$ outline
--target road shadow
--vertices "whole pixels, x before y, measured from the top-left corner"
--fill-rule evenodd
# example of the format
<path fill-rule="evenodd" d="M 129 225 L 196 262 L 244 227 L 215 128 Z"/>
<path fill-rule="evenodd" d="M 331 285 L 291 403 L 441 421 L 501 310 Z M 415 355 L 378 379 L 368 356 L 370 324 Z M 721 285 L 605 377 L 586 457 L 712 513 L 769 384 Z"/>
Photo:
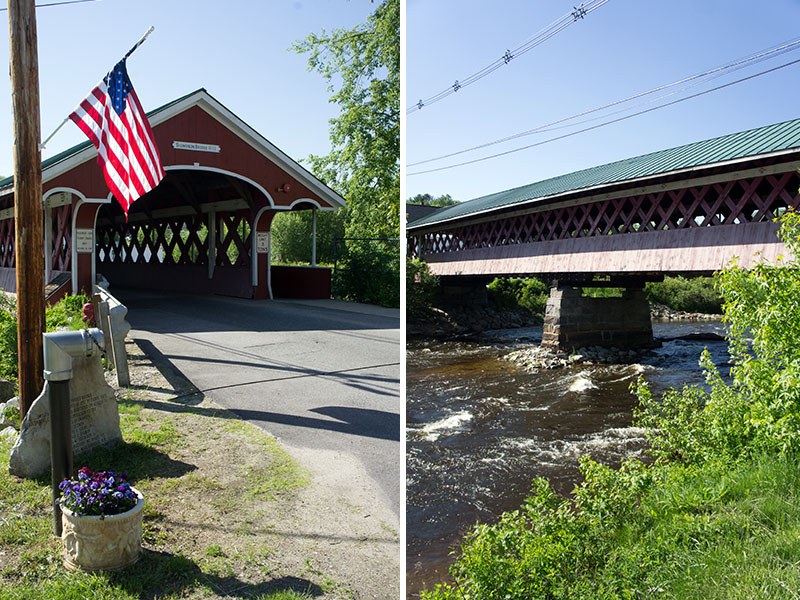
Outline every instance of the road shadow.
<path fill-rule="evenodd" d="M 159 351 L 148 339 L 133 340 L 146 355 L 167 381 L 171 389 L 155 388 L 151 386 L 139 386 L 138 389 L 154 390 L 176 395 L 169 402 L 148 400 L 146 404 L 150 408 L 171 412 L 191 412 L 195 414 L 226 418 L 236 417 L 253 422 L 269 422 L 298 427 L 303 427 L 393 441 L 400 441 L 400 418 L 398 413 L 380 410 L 337 406 L 320 407 L 311 410 L 329 419 L 299 416 L 276 412 L 248 409 L 218 409 L 197 407 L 204 399 L 203 391 L 199 390 L 173 365 L 169 358 Z M 377 379 L 395 381 L 397 379 L 376 377 Z"/>
<path fill-rule="evenodd" d="M 181 399 L 181 404 L 199 404 L 203 399 L 202 394 L 181 371 L 174 366 L 169 359 L 148 340 L 137 338 L 132 340 L 145 355 L 141 358 L 131 357 L 128 362 L 132 368 L 141 363 L 146 366 L 148 362 L 152 363 L 171 387 L 165 389 L 153 386 L 142 386 L 132 385 L 131 388 L 172 394 Z"/>
<path fill-rule="evenodd" d="M 276 301 L 256 301 L 248 299 L 145 290 L 114 286 L 113 293 L 129 310 L 127 317 L 133 328 L 158 333 L 180 333 L 256 331 L 304 331 L 329 330 L 344 331 L 397 330 L 400 326 L 399 310 L 394 317 L 339 309 L 334 306 L 314 306 Z"/>
<path fill-rule="evenodd" d="M 165 371 L 172 370 L 181 373 L 172 361 L 181 361 L 227 367 L 253 369 L 264 375 L 251 381 L 225 385 L 209 387 L 200 391 L 208 391 L 275 381 L 308 377 L 321 377 L 348 387 L 381 396 L 397 396 L 396 387 L 400 382 L 397 377 L 365 373 L 383 367 L 394 367 L 397 363 L 328 371 L 305 367 L 275 360 L 267 361 L 264 357 L 254 353 L 228 347 L 208 341 L 201 341 L 187 337 L 187 342 L 191 344 L 199 344 L 211 349 L 223 352 L 229 356 L 234 355 L 239 358 L 210 358 L 178 354 L 163 355 L 148 339 L 134 338 L 135 343 L 156 362 L 156 358 L 165 367 Z"/>

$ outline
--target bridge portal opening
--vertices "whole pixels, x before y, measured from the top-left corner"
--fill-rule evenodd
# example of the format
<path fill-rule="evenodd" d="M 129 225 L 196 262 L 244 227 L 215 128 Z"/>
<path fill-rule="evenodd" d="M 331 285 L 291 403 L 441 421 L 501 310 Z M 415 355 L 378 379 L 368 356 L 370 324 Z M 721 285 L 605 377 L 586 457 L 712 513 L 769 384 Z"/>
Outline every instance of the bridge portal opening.
<path fill-rule="evenodd" d="M 119 204 L 114 202 L 102 206 L 98 211 L 95 235 L 96 245 L 95 270 L 113 285 L 195 293 L 207 293 L 249 298 L 255 297 L 259 277 L 267 278 L 269 265 L 263 273 L 254 267 L 254 233 L 259 221 L 266 225 L 267 250 L 271 210 L 266 218 L 259 208 L 270 202 L 258 188 L 230 174 L 201 170 L 171 169 L 157 188 L 132 204 L 127 221 Z"/>

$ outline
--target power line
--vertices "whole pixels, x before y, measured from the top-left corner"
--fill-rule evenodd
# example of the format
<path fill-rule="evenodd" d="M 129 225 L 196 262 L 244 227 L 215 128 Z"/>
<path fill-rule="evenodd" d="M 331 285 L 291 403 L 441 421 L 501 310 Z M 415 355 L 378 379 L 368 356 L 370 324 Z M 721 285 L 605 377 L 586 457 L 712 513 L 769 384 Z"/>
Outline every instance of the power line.
<path fill-rule="evenodd" d="M 457 92 L 461 89 L 472 84 L 512 61 L 515 58 L 531 50 L 549 39 L 567 27 L 608 2 L 610 0 L 591 0 L 587 3 L 583 3 L 535 34 L 531 36 L 520 45 L 512 50 L 507 49 L 503 56 L 497 59 L 482 69 L 461 80 L 457 80 L 448 87 L 426 99 L 421 99 L 407 109 L 407 114 L 411 114 L 425 107 L 435 103 Z"/>
<path fill-rule="evenodd" d="M 100 1 L 98 0 L 62 0 L 64 1 L 55 2 L 44 4 L 36 4 L 35 6 L 36 8 L 54 6 L 65 5 L 82 3 Z M 7 8 L 0 8 L 0 11 L 6 11 L 9 9 Z"/>
<path fill-rule="evenodd" d="M 799 63 L 800 59 L 798 59 L 726 84 L 644 110 L 573 132 L 514 149 L 480 158 L 451 165 L 407 174 L 407 176 L 412 176 L 441 171 L 476 163 L 506 155 L 569 137 L 612 124 L 682 102 L 759 77 Z"/>
<path fill-rule="evenodd" d="M 408 168 L 448 158 L 537 133 L 542 133 L 566 127 L 572 127 L 586 122 L 603 118 L 629 110 L 687 90 L 727 74 L 746 67 L 800 48 L 800 37 L 796 39 L 731 62 L 726 64 L 646 91 L 594 108 L 530 129 L 464 149 L 407 164 Z M 638 99 L 654 93 L 669 89 L 685 83 L 689 84 L 672 92 L 621 110 L 568 125 L 555 126 Z"/>

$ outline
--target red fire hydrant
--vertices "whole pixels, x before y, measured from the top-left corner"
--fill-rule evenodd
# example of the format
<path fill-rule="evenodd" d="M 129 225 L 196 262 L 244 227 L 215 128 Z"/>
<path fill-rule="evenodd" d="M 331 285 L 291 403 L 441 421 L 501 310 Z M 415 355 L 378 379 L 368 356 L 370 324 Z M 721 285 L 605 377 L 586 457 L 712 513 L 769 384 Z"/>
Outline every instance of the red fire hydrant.
<path fill-rule="evenodd" d="M 87 325 L 91 326 L 95 326 L 95 319 L 94 308 L 93 303 L 89 302 L 84 304 L 82 308 L 82 312 L 83 316 L 82 319 Z"/>

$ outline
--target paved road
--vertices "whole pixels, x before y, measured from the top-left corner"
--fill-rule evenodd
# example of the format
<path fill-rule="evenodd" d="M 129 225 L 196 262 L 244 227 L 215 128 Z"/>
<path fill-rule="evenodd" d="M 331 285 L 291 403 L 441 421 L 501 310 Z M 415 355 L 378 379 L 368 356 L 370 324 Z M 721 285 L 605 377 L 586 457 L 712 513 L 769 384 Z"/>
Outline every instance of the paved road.
<path fill-rule="evenodd" d="M 333 301 L 270 301 L 260 302 L 216 296 L 197 296 L 115 288 L 112 292 L 129 308 L 128 319 L 132 326 L 131 337 L 152 353 L 159 354 L 210 398 L 279 438 L 287 446 L 302 449 L 326 450 L 355 456 L 375 485 L 376 493 L 397 516 L 400 502 L 400 434 L 399 367 L 401 354 L 398 310 Z"/>

